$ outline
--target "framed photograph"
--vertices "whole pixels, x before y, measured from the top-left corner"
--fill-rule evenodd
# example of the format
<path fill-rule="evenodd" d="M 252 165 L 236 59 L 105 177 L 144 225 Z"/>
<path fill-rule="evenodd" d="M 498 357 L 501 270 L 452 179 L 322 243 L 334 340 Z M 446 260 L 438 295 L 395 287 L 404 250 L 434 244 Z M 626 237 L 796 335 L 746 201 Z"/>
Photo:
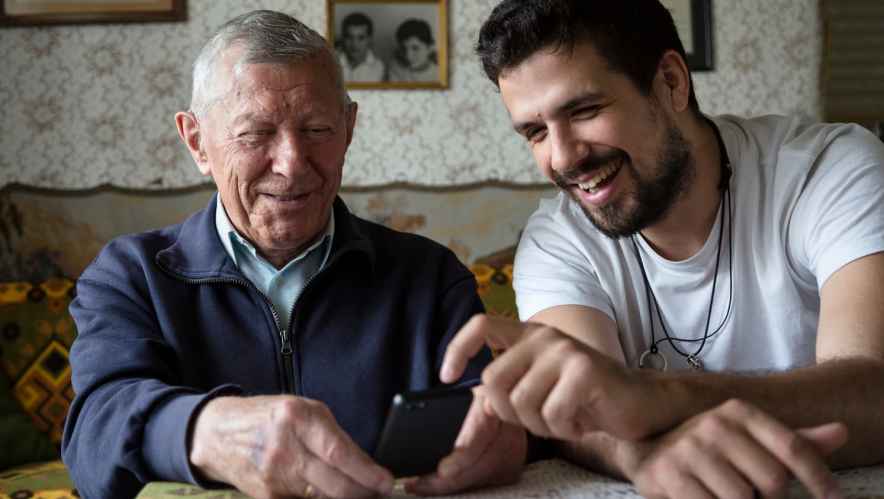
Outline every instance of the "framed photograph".
<path fill-rule="evenodd" d="M 448 87 L 448 0 L 327 0 L 327 37 L 333 43 L 344 72 L 344 79 L 349 89 L 395 89 L 399 88 L 428 89 L 443 89 Z"/>
<path fill-rule="evenodd" d="M 0 25 L 30 25 L 135 22 L 172 21 L 186 21 L 186 0 L 8 0 L 0 0 Z"/>
<path fill-rule="evenodd" d="M 698 71 L 706 71 L 714 69 L 713 54 L 712 11 L 711 0 L 660 0 L 670 10 L 687 54 L 687 62 L 691 70 Z"/>

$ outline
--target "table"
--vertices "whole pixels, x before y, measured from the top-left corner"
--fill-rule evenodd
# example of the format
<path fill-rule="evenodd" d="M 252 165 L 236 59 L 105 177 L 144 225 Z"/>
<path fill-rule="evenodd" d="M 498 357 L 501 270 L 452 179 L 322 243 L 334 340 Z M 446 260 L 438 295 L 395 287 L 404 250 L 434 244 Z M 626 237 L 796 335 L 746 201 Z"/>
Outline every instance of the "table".
<path fill-rule="evenodd" d="M 480 490 L 447 497 L 462 499 L 582 499 L 586 498 L 609 499 L 620 499 L 641 498 L 632 485 L 590 472 L 559 459 L 536 462 L 527 467 L 520 482 L 513 485 Z M 835 472 L 847 499 L 884 499 L 884 465 Z M 192 485 L 166 482 L 153 482 L 144 488 L 135 499 L 171 499 L 183 496 L 196 499 L 247 499 L 246 495 L 234 490 L 204 490 Z M 792 483 L 787 498 L 792 499 L 802 499 L 810 497 L 799 483 Z M 400 499 L 413 497 L 398 487 L 391 498 Z"/>

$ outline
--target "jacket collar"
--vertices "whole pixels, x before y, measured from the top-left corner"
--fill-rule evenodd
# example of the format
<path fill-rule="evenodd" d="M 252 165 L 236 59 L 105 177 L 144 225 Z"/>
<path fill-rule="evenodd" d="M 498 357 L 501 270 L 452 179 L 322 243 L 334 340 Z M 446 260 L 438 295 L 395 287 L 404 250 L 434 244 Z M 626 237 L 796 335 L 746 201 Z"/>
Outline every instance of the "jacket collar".
<path fill-rule="evenodd" d="M 217 192 L 212 198 L 206 208 L 194 214 L 182 223 L 172 244 L 156 253 L 155 261 L 162 269 L 187 279 L 245 279 L 227 253 L 218 235 L 215 222 L 215 210 L 217 209 L 218 197 Z M 344 255 L 353 252 L 364 254 L 373 270 L 375 258 L 375 248 L 373 243 L 363 232 L 357 224 L 357 218 L 351 214 L 340 197 L 336 197 L 333 207 L 336 228 L 331 250 L 326 267 Z"/>

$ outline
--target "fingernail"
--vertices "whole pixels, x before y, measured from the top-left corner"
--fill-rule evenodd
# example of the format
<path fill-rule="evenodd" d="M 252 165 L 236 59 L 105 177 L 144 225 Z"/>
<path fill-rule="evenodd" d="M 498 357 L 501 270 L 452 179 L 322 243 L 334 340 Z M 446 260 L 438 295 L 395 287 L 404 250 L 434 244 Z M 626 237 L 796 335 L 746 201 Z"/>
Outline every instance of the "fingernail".
<path fill-rule="evenodd" d="M 448 365 L 444 365 L 441 370 L 440 375 L 440 379 L 444 382 L 449 382 L 452 375 L 451 369 Z"/>

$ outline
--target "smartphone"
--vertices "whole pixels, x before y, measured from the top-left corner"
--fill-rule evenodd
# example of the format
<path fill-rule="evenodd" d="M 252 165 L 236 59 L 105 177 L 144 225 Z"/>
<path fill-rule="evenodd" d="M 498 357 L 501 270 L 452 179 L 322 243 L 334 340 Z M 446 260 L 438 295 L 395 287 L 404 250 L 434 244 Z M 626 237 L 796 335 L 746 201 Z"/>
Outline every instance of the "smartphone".
<path fill-rule="evenodd" d="M 471 388 L 475 383 L 422 391 L 406 392 L 395 395 L 373 457 L 381 465 L 391 470 L 396 477 L 415 476 L 434 472 L 440 460 L 450 454 L 473 399 Z"/>

